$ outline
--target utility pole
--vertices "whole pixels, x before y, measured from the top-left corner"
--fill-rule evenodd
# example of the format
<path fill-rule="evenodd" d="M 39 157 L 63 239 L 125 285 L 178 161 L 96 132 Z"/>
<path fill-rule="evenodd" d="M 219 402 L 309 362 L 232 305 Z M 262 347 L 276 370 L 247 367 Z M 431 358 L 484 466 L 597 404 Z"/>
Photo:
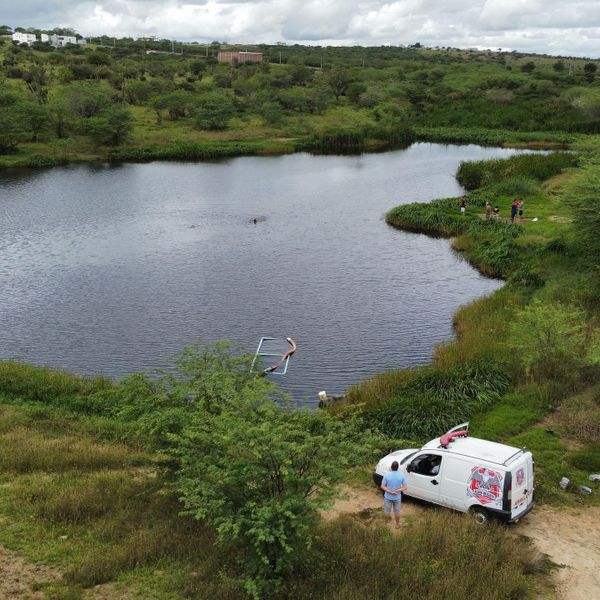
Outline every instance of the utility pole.
<path fill-rule="evenodd" d="M 175 53 L 174 48 L 174 42 L 175 41 L 171 40 L 172 52 L 173 55 Z"/>
<path fill-rule="evenodd" d="M 280 50 L 279 52 L 279 63 L 281 66 L 282 62 L 282 54 Z"/>

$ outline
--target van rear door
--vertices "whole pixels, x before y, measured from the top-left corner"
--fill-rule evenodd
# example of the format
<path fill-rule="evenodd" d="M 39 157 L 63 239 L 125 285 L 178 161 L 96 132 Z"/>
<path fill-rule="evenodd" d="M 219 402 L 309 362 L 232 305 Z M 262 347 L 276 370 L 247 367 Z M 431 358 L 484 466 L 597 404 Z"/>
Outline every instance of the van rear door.
<path fill-rule="evenodd" d="M 511 477 L 511 488 L 510 492 L 511 496 L 511 520 L 517 519 L 521 515 L 527 512 L 530 508 L 534 499 L 534 481 L 533 460 L 530 452 L 526 452 L 513 464 L 510 465 Z"/>

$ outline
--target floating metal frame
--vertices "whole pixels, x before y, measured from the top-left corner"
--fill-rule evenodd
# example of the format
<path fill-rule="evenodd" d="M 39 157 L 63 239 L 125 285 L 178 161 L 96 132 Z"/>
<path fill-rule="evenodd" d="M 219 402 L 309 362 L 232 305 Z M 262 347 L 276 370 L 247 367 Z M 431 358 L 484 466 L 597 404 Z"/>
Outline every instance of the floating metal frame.
<path fill-rule="evenodd" d="M 285 359 L 282 361 L 284 366 L 282 371 L 276 371 L 280 364 L 277 364 L 275 369 L 268 367 L 263 370 L 263 374 L 285 375 L 287 372 L 289 361 L 293 353 L 287 352 L 272 353 L 268 352 L 260 352 L 265 341 L 276 340 L 280 338 L 264 336 L 261 337 L 256 351 L 250 368 L 250 372 L 254 372 L 254 367 L 258 357 L 265 357 L 270 356 L 277 357 L 281 357 L 285 356 Z M 292 338 L 286 338 L 286 341 L 290 340 Z"/>

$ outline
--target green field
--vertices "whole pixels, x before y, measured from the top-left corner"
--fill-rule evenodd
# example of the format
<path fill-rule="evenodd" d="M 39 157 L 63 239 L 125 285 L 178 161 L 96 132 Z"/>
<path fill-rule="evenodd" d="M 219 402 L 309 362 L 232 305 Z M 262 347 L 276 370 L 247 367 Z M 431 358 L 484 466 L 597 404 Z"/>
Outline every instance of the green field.
<path fill-rule="evenodd" d="M 67 48 L 64 52 L 0 44 L 0 166 L 49 166 L 69 161 L 183 159 L 310 150 L 351 151 L 405 144 L 415 140 L 556 148 L 564 151 L 461 164 L 456 177 L 468 190 L 466 215 L 460 215 L 457 197 L 391 209 L 386 221 L 403 230 L 452 238 L 453 247 L 483 273 L 506 280 L 500 291 L 459 308 L 454 317 L 455 339 L 436 348 L 431 365 L 383 373 L 356 386 L 328 410 L 311 413 L 273 404 L 279 390 L 249 373 L 249 359 L 221 346 L 185 350 L 170 371 L 154 379 L 140 373 L 120 381 L 82 377 L 8 361 L 0 362 L 0 542 L 29 560 L 56 567 L 58 575 L 36 585 L 49 599 L 78 599 L 96 593 L 125 598 L 320 598 L 463 598 L 466 588 L 472 598 L 532 598 L 552 591 L 551 564 L 528 542 L 493 524 L 483 529 L 463 515 L 432 509 L 410 521 L 398 536 L 383 528 L 371 511 L 325 520 L 320 517 L 343 485 L 366 489 L 372 464 L 389 450 L 419 444 L 468 419 L 474 435 L 531 449 L 535 457 L 538 505 L 559 508 L 597 506 L 600 488 L 587 477 L 600 466 L 600 198 L 599 90 L 592 61 L 449 49 L 258 47 L 267 57 L 263 65 L 226 66 L 189 48 L 189 54 L 146 54 L 144 46 L 120 40 L 114 47 Z M 509 222 L 510 203 L 516 196 L 525 199 L 525 218 Z M 499 218 L 485 219 L 485 201 L 500 208 Z M 557 485 L 563 475 L 574 483 L 565 491 Z M 579 484 L 593 486 L 592 496 L 580 495 Z"/>

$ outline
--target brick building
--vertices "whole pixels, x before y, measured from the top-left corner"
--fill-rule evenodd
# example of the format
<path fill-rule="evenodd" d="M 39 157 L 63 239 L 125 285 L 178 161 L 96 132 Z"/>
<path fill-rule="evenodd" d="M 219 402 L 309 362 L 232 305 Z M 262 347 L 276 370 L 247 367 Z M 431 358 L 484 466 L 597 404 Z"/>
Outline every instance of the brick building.
<path fill-rule="evenodd" d="M 259 52 L 231 51 L 219 51 L 217 58 L 218 62 L 221 62 L 233 64 L 256 63 L 261 63 L 263 59 L 263 54 Z"/>

